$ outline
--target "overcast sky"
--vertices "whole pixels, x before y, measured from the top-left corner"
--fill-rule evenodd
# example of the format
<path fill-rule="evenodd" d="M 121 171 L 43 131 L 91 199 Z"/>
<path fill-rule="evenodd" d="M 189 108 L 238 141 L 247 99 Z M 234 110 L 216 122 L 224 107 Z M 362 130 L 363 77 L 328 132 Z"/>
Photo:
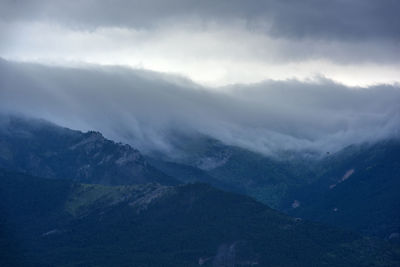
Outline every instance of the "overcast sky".
<path fill-rule="evenodd" d="M 183 75 L 199 83 L 213 87 L 236 83 L 253 83 L 268 79 L 281 80 L 292 78 L 304 80 L 322 76 L 350 86 L 366 86 L 378 84 L 400 82 L 400 1 L 394 0 L 193 0 L 81 0 L 77 1 L 59 0 L 1 0 L 0 5 L 0 57 L 12 60 L 74 65 L 82 63 L 121 65 Z"/>
<path fill-rule="evenodd" d="M 1 0 L 0 8 L 0 111 L 21 113 L 47 119 L 68 127 L 84 130 L 99 130 L 109 138 L 130 143 L 143 150 L 160 149 L 172 149 L 168 140 L 171 133 L 178 131 L 206 134 L 230 144 L 237 145 L 267 154 L 280 150 L 300 150 L 309 149 L 321 152 L 334 151 L 351 144 L 399 137 L 400 115 L 400 1 L 394 0 L 175 0 L 76 0 Z"/>

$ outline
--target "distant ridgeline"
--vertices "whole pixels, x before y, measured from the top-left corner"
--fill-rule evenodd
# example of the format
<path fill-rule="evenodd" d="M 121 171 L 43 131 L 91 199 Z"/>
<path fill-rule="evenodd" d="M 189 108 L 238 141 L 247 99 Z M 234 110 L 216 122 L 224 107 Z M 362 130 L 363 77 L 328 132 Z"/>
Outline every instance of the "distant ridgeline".
<path fill-rule="evenodd" d="M 176 161 L 161 157 L 142 156 L 140 152 L 129 146 L 107 140 L 98 132 L 84 133 L 67 129 L 42 121 L 9 117 L 1 118 L 0 133 L 0 237 L 0 266 L 352 266 L 398 266 L 400 262 L 400 249 L 396 243 L 358 235 L 347 230 L 355 230 L 397 241 L 399 229 L 399 143 L 394 140 L 374 145 L 352 147 L 320 160 L 291 156 L 284 160 L 272 159 L 240 148 L 227 146 L 213 139 L 182 140 L 181 148 L 187 152 L 187 157 Z M 242 194 L 247 194 L 295 216 L 291 217 L 275 210 Z M 315 220 L 347 229 L 342 230 L 310 222 L 304 218 Z M 213 187 L 217 187 L 234 193 L 225 192 Z"/>
<path fill-rule="evenodd" d="M 173 159 L 155 158 L 149 159 L 153 164 L 166 173 L 183 181 L 206 181 L 222 189 L 246 194 L 272 207 L 296 217 L 306 218 L 366 234 L 376 236 L 400 243 L 400 140 L 387 140 L 374 144 L 354 145 L 334 154 L 328 154 L 322 158 L 312 157 L 299 153 L 289 153 L 283 154 L 278 158 L 269 157 L 240 148 L 226 145 L 213 139 L 202 137 L 195 138 L 180 138 L 180 143 L 175 145 L 187 156 L 180 159 L 178 163 Z M 181 167 L 187 165 L 191 167 Z"/>

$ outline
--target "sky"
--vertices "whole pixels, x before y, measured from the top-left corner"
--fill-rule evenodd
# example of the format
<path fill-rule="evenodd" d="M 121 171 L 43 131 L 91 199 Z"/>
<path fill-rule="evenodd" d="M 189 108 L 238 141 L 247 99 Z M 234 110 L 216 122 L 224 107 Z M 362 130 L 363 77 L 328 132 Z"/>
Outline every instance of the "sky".
<path fill-rule="evenodd" d="M 379 84 L 400 82 L 400 20 L 398 13 L 400 2 L 396 0 L 238 0 L 135 0 L 131 1 L 119 0 L 1 0 L 0 5 L 0 31 L 1 35 L 0 56 L 4 59 L 62 65 L 74 65 L 85 63 L 108 65 L 120 65 L 186 76 L 196 82 L 209 87 L 218 87 L 238 83 L 254 83 L 269 79 L 278 80 L 294 79 L 307 80 L 322 76 L 350 86 L 367 86 Z"/>
<path fill-rule="evenodd" d="M 156 150 L 173 151 L 169 137 L 177 132 L 205 134 L 229 144 L 236 145 L 269 155 L 281 150 L 311 150 L 323 153 L 336 151 L 348 145 L 399 137 L 400 113 L 400 1 L 394 0 L 212 0 L 148 0 L 144 1 L 102 0 L 1 0 L 0 8 L 0 111 L 18 113 L 43 118 L 74 129 L 101 131 L 107 137 L 132 144 L 144 151 Z"/>

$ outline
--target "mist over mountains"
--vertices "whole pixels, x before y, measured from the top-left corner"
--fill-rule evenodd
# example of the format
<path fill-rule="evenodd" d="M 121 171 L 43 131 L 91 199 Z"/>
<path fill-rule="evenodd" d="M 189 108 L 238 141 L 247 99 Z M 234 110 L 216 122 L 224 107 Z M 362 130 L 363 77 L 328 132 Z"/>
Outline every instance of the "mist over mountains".
<path fill-rule="evenodd" d="M 0 210 L 3 215 L 0 219 L 0 266 L 78 265 L 95 266 L 131 265 L 151 266 L 292 266 L 398 266 L 400 253 L 398 249 L 399 233 L 399 164 L 400 142 L 381 142 L 377 145 L 354 146 L 321 160 L 299 161 L 281 161 L 236 147 L 227 146 L 216 140 L 208 139 L 181 140 L 181 146 L 188 148 L 187 165 L 145 158 L 135 148 L 105 139 L 100 133 L 91 131 L 86 133 L 57 126 L 46 121 L 5 115 L 0 121 Z M 270 203 L 280 210 L 299 217 L 290 217 L 255 200 L 251 196 Z M 311 218 L 326 225 L 310 222 Z"/>
<path fill-rule="evenodd" d="M 313 81 L 303 82 L 294 80 L 282 81 L 273 81 L 269 80 L 255 84 L 226 86 L 218 90 L 198 85 L 183 77 L 121 67 L 107 67 L 95 65 L 78 65 L 74 67 L 59 67 L 28 63 L 19 63 L 0 60 L 0 104 L 2 113 L 17 113 L 47 119 L 63 126 L 81 130 L 97 130 L 113 140 L 126 142 L 144 152 L 161 151 L 165 153 L 178 153 L 170 139 L 175 135 L 207 136 L 217 139 L 226 144 L 238 146 L 267 155 L 276 155 L 283 151 L 308 151 L 318 154 L 333 153 L 349 145 L 378 141 L 389 138 L 398 138 L 400 126 L 400 88 L 395 85 L 378 85 L 365 88 L 348 87 L 320 77 Z"/>
<path fill-rule="evenodd" d="M 206 266 L 215 267 L 266 266 L 282 267 L 305 266 L 369 266 L 400 267 L 400 44 L 400 0 L 176 0 L 0 0 L 0 266 L 124 266 L 155 267 Z"/>

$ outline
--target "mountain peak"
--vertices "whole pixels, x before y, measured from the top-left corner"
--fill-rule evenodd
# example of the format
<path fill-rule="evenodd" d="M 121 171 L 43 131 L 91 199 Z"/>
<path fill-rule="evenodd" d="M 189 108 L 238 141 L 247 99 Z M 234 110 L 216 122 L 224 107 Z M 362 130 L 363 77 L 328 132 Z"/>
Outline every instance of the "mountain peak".
<path fill-rule="evenodd" d="M 164 184 L 177 184 L 178 182 L 149 164 L 139 151 L 126 144 L 116 143 L 105 138 L 101 133 L 94 131 L 84 133 L 65 128 L 40 120 L 27 120 L 16 117 L 12 117 L 7 120 L 2 120 L 2 127 L 6 131 L 0 131 L 0 151 L 5 152 L 0 154 L 0 167 L 24 172 L 43 177 L 73 179 L 87 183 L 95 183 L 111 185 L 138 184 L 153 182 Z"/>

